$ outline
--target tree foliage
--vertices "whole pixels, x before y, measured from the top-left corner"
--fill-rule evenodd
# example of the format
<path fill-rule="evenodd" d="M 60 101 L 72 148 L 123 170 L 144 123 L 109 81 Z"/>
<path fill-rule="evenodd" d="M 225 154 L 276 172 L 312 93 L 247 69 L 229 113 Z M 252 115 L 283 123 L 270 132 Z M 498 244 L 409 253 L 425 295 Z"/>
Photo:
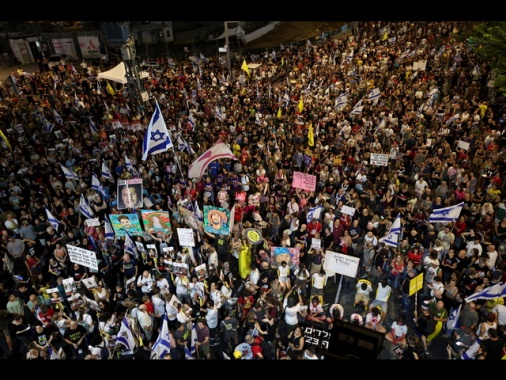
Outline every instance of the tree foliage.
<path fill-rule="evenodd" d="M 496 87 L 502 94 L 506 93 L 506 61 L 505 57 L 506 53 L 506 22 L 502 21 L 486 22 L 476 23 L 470 33 L 468 41 L 474 51 L 481 59 L 485 60 L 496 73 L 494 81 Z"/>

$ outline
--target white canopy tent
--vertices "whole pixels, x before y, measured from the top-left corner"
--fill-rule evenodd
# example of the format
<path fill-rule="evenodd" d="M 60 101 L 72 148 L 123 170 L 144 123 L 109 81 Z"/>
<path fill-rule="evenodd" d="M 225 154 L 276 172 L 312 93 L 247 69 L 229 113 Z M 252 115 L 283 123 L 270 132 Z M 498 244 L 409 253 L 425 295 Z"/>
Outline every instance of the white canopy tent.
<path fill-rule="evenodd" d="M 120 62 L 118 65 L 111 69 L 107 71 L 99 73 L 98 76 L 99 79 L 104 79 L 113 81 L 125 84 L 127 83 L 126 74 L 126 70 L 124 62 Z"/>

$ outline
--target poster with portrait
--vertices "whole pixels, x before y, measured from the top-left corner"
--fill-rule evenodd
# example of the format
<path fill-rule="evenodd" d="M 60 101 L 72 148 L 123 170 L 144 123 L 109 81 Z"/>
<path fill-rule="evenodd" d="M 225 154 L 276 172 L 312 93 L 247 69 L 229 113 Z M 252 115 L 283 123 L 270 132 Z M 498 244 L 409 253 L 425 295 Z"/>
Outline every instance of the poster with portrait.
<path fill-rule="evenodd" d="M 158 253 L 157 249 L 156 244 L 147 244 L 148 256 L 151 258 L 156 258 L 158 257 Z"/>
<path fill-rule="evenodd" d="M 67 295 L 71 295 L 77 291 L 77 287 L 74 278 L 70 277 L 62 280 L 62 283 L 64 287 L 66 296 Z"/>
<path fill-rule="evenodd" d="M 142 236 L 143 232 L 138 215 L 135 213 L 130 214 L 109 214 L 109 218 L 114 231 L 117 237 L 121 237 L 125 236 L 127 231 L 131 236 Z"/>
<path fill-rule="evenodd" d="M 204 281 L 207 276 L 207 268 L 205 263 L 204 263 L 195 267 L 195 271 L 197 275 L 198 280 L 200 281 Z"/>
<path fill-rule="evenodd" d="M 134 178 L 136 179 L 120 180 L 117 181 L 117 206 L 118 210 L 129 208 L 133 209 L 142 208 L 143 206 L 143 192 L 142 179 L 138 178 Z"/>
<path fill-rule="evenodd" d="M 88 290 L 91 290 L 98 287 L 98 285 L 94 277 L 90 277 L 88 278 L 84 278 L 81 280 L 82 282 Z"/>
<path fill-rule="evenodd" d="M 171 226 L 169 213 L 166 211 L 161 211 L 141 210 L 141 214 L 142 220 L 144 226 L 144 230 L 149 233 L 160 235 L 163 233 L 167 234 L 171 234 Z"/>
<path fill-rule="evenodd" d="M 221 207 L 217 207 L 204 205 L 204 231 L 210 233 L 218 235 L 226 235 L 226 236 L 230 234 L 230 210 Z"/>
<path fill-rule="evenodd" d="M 46 289 L 47 294 L 50 296 L 51 302 L 53 304 L 55 304 L 63 302 L 63 298 L 61 294 L 60 293 L 59 289 L 55 287 L 56 288 L 52 288 Z"/>
<path fill-rule="evenodd" d="M 178 274 L 183 274 L 187 275 L 189 269 L 188 264 L 174 262 L 173 265 L 173 273 L 177 275 Z"/>
<path fill-rule="evenodd" d="M 286 261 L 288 266 L 288 267 L 292 268 L 299 265 L 300 259 L 300 251 L 298 248 L 284 247 L 271 247 L 271 267 L 276 268 L 280 265 L 282 261 Z"/>

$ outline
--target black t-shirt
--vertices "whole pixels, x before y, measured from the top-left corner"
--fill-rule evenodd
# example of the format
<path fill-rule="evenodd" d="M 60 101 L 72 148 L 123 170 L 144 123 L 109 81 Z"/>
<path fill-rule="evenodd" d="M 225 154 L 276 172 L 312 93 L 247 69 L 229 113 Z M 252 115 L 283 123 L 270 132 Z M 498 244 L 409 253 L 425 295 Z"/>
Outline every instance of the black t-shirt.
<path fill-rule="evenodd" d="M 44 329 L 43 327 L 42 332 L 38 333 L 40 332 L 35 331 L 32 336 L 32 340 L 41 346 L 46 346 L 48 343 L 50 337 L 50 333 L 49 332 L 45 327 Z"/>
<path fill-rule="evenodd" d="M 84 326 L 78 324 L 76 328 L 76 329 L 67 328 L 64 334 L 64 338 L 70 340 L 73 344 L 77 344 L 79 341 L 87 332 Z M 81 346 L 84 346 L 87 342 L 83 339 L 81 342 Z"/>

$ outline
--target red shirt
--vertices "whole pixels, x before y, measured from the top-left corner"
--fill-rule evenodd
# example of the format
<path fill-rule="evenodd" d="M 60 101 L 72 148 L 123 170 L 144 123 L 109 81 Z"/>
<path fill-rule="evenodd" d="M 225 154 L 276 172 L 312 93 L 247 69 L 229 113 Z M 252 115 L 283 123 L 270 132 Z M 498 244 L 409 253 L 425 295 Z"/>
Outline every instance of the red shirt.
<path fill-rule="evenodd" d="M 311 222 L 307 224 L 308 235 L 311 237 L 314 237 L 316 233 L 317 233 L 321 232 L 322 228 L 322 224 L 318 221 L 314 221 L 316 222 Z"/>
<path fill-rule="evenodd" d="M 251 344 L 251 349 L 253 356 L 253 358 L 258 358 L 258 353 L 262 354 L 262 349 L 260 345 L 262 338 L 256 336 L 252 345 Z"/>

